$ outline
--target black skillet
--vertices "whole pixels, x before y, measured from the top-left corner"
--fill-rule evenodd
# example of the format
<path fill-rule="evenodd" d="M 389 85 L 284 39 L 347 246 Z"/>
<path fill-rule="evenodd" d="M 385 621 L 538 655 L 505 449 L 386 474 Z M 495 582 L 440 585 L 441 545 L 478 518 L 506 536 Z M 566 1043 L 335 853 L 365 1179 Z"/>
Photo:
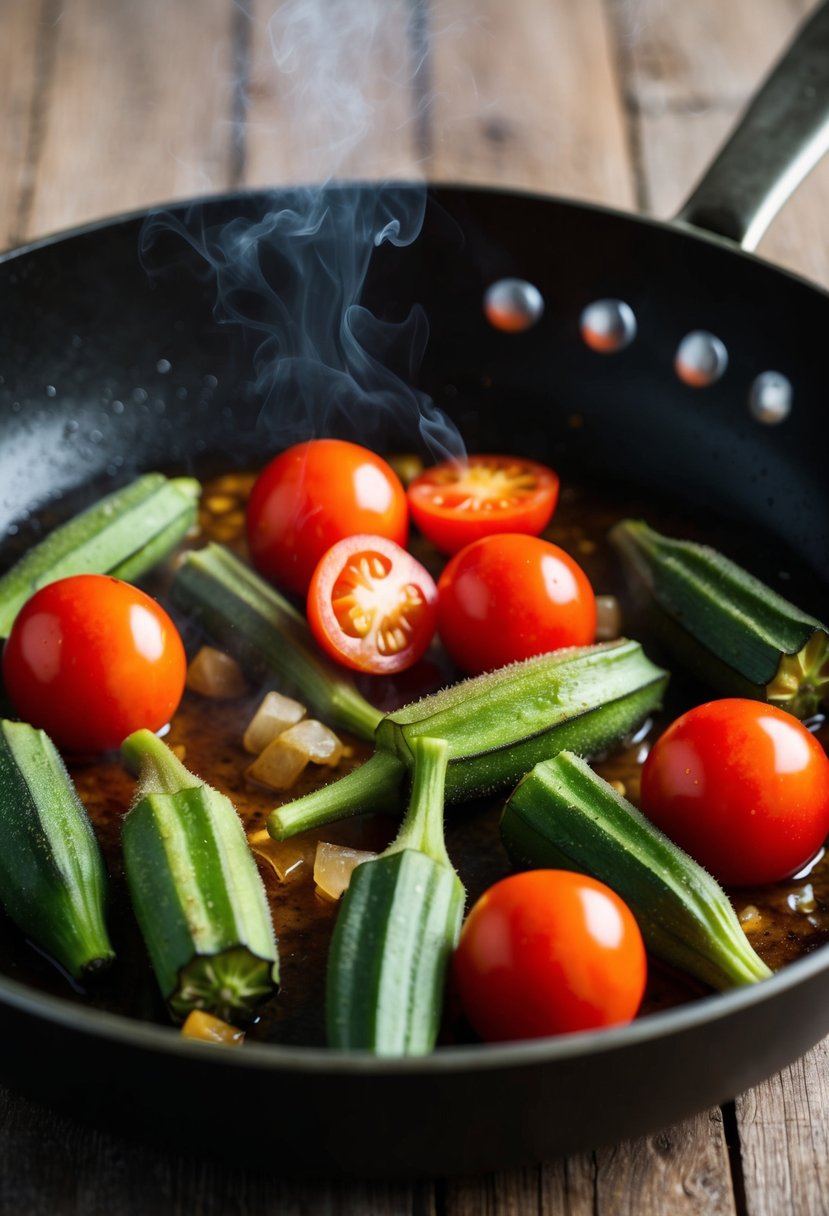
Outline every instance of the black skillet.
<path fill-rule="evenodd" d="M 417 383 L 455 420 L 472 448 L 514 450 L 672 498 L 690 517 L 701 508 L 762 537 L 772 570 L 798 560 L 809 570 L 807 607 L 826 616 L 829 562 L 829 414 L 825 384 L 829 295 L 745 253 L 791 184 L 821 154 L 829 111 L 829 6 L 811 21 L 677 221 L 666 225 L 551 198 L 447 187 L 429 189 L 421 234 L 407 247 L 382 243 L 372 257 L 363 300 L 383 322 L 399 321 L 416 302 L 428 318 L 430 336 Z M 3 1074 L 12 1084 L 111 1126 L 262 1153 L 280 1169 L 395 1175 L 464 1172 L 533 1161 L 652 1130 L 735 1095 L 796 1058 L 829 1031 L 829 949 L 821 948 L 755 988 L 711 997 L 599 1034 L 510 1046 L 443 1048 L 424 1061 L 379 1062 L 308 1049 L 249 1044 L 238 1053 L 183 1043 L 175 1032 L 41 994 L 14 977 L 0 978 Z M 76 504 L 141 468 L 186 466 L 215 456 L 247 466 L 294 436 L 303 363 L 270 382 L 258 344 L 297 279 L 279 250 L 262 258 L 271 286 L 263 296 L 237 280 L 221 306 L 200 252 L 230 220 L 240 253 L 258 221 L 307 201 L 299 191 L 214 198 L 172 208 L 165 232 L 142 216 L 120 219 L 8 254 L 0 265 L 0 525 L 13 539 L 27 536 L 30 517 L 58 499 Z M 543 315 L 522 334 L 501 333 L 486 321 L 481 300 L 491 284 L 513 278 L 530 282 L 544 301 Z M 596 301 L 624 301 L 635 320 L 635 338 L 612 354 L 596 352 L 584 339 L 579 318 Z M 411 395 L 396 389 L 406 400 L 405 423 L 384 412 L 380 434 L 362 407 L 351 424 L 341 408 L 313 425 L 390 446 L 413 447 Z M 329 190 L 330 216 L 352 202 L 362 216 L 377 209 L 376 192 L 367 187 Z M 691 377 L 712 382 L 694 388 L 675 369 L 676 352 L 688 333 L 714 335 L 691 344 Z M 417 187 L 406 187 L 380 204 L 419 206 Z M 598 319 L 626 322 L 626 311 L 602 306 Z M 253 330 L 228 320 L 232 307 L 253 317 Z M 287 330 L 280 349 L 304 352 Z"/>

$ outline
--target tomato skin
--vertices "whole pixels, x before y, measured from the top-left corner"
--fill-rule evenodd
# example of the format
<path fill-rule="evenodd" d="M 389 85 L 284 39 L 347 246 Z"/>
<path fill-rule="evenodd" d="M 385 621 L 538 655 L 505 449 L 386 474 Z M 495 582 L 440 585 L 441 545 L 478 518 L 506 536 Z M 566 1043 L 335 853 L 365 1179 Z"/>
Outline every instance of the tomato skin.
<path fill-rule="evenodd" d="M 143 727 L 156 732 L 168 722 L 180 703 L 186 675 L 186 655 L 176 627 L 164 609 L 138 588 L 107 575 L 86 574 L 64 578 L 42 588 L 26 602 L 15 620 L 3 652 L 3 676 L 8 695 L 21 718 L 45 730 L 60 749 L 72 754 L 87 755 L 117 748 L 128 734 Z"/>
<path fill-rule="evenodd" d="M 641 780 L 641 809 L 651 820 L 726 886 L 742 886 L 775 882 L 793 875 L 813 858 L 829 833 L 829 760 L 818 741 L 798 720 L 784 711 L 758 701 L 730 697 L 697 706 L 675 720 L 653 746 L 644 764 Z"/>
<path fill-rule="evenodd" d="M 408 509 L 405 492 L 399 479 L 385 460 L 360 445 L 336 439 L 313 439 L 286 449 L 265 467 L 253 485 L 246 513 L 247 536 L 252 562 L 263 576 L 290 592 L 304 597 L 317 562 L 334 543 L 350 534 L 379 534 L 405 547 L 408 535 Z"/>
<path fill-rule="evenodd" d="M 538 462 L 502 455 L 475 455 L 462 461 L 450 460 L 426 469 L 409 484 L 407 492 L 412 519 L 423 534 L 444 554 L 453 554 L 483 536 L 506 532 L 538 535 L 544 530 L 558 504 L 559 478 L 553 470 Z"/>
<path fill-rule="evenodd" d="M 408 669 L 422 657 L 435 634 L 438 590 L 429 572 L 406 550 L 382 536 L 356 535 L 342 539 L 324 554 L 311 577 L 307 599 L 307 616 L 313 635 L 328 655 L 351 669 L 374 674 L 390 674 Z"/>
<path fill-rule="evenodd" d="M 519 1040 L 592 1029 L 631 1021 L 640 1006 L 647 978 L 647 959 L 641 933 L 631 911 L 613 891 L 592 877 L 562 870 L 530 870 L 501 879 L 484 893 L 467 916 L 453 960 L 453 979 L 462 1009 L 478 1035 L 486 1041 Z"/>
<path fill-rule="evenodd" d="M 516 534 L 500 534 L 483 538 L 464 548 L 450 560 L 439 578 L 438 633 L 453 661 L 468 674 L 476 674 L 558 648 L 591 644 L 596 636 L 596 600 L 588 578 L 574 560 L 558 546 L 539 538 Z"/>

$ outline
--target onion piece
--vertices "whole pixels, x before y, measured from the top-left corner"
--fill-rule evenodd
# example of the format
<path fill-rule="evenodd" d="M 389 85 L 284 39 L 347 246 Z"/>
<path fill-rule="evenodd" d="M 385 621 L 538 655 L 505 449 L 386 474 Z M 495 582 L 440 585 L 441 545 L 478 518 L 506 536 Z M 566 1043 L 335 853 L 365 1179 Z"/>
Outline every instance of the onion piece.
<path fill-rule="evenodd" d="M 203 1010 L 192 1010 L 181 1027 L 182 1036 L 207 1042 L 231 1046 L 241 1046 L 245 1038 L 245 1033 L 234 1026 Z"/>
<path fill-rule="evenodd" d="M 275 841 L 264 828 L 250 834 L 248 838 L 249 845 L 254 854 L 268 863 L 273 869 L 281 882 L 293 882 L 309 873 L 314 862 L 315 843 L 299 836 L 283 841 Z"/>
<path fill-rule="evenodd" d="M 304 719 L 275 737 L 245 771 L 246 778 L 256 783 L 277 791 L 285 791 L 293 786 L 309 762 L 320 765 L 335 766 L 343 755 L 343 745 L 337 737 L 328 727 L 314 719 Z"/>
<path fill-rule="evenodd" d="M 336 734 L 328 727 L 316 719 L 304 719 L 284 732 L 282 737 L 284 741 L 306 752 L 309 758 L 313 763 L 335 767 L 344 755 L 344 746 Z"/>
<path fill-rule="evenodd" d="M 313 870 L 317 894 L 324 898 L 334 901 L 338 900 L 347 888 L 354 870 L 358 865 L 377 856 L 374 852 L 356 849 L 327 842 L 320 841 L 317 845 Z"/>
<path fill-rule="evenodd" d="M 596 602 L 597 621 L 596 630 L 596 641 L 603 641 L 613 640 L 621 636 L 622 630 L 622 620 L 621 611 L 618 599 L 612 595 L 596 595 Z"/>
<path fill-rule="evenodd" d="M 239 666 L 231 656 L 210 646 L 203 646 L 188 665 L 186 683 L 188 689 L 203 696 L 219 699 L 230 699 L 244 695 L 247 689 L 245 678 Z"/>
<path fill-rule="evenodd" d="M 281 733 L 305 717 L 306 708 L 297 701 L 276 691 L 269 691 L 263 698 L 243 734 L 243 747 L 251 754 L 258 755 Z"/>

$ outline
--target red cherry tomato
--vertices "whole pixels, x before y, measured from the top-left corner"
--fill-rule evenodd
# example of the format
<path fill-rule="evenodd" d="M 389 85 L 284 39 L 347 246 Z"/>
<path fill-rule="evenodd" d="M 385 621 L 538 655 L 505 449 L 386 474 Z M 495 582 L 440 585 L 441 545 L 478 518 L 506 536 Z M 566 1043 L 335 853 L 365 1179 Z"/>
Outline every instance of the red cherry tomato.
<path fill-rule="evenodd" d="M 453 978 L 463 1012 L 479 1036 L 488 1041 L 526 1039 L 596 1028 L 632 1020 L 641 1004 L 647 976 L 646 954 L 639 927 L 625 903 L 604 884 L 588 876 L 560 870 L 531 870 L 504 878 L 484 893 L 467 916 L 453 960 Z"/>
<path fill-rule="evenodd" d="M 252 561 L 263 576 L 292 593 L 305 596 L 314 568 L 325 552 L 337 541 L 355 533 L 381 535 L 405 547 L 408 534 L 408 510 L 404 488 L 395 473 L 383 459 L 360 445 L 335 439 L 315 439 L 293 446 L 280 454 L 264 468 L 254 484 L 247 509 L 247 535 Z"/>
<path fill-rule="evenodd" d="M 307 599 L 307 615 L 312 632 L 321 646 L 335 659 L 352 669 L 370 673 L 394 673 L 410 667 L 423 655 L 435 632 L 437 612 L 437 589 L 431 575 L 408 552 L 392 541 L 377 536 L 357 535 L 340 540 L 323 556 L 312 576 Z"/>
<path fill-rule="evenodd" d="M 477 455 L 461 460 L 450 460 L 427 469 L 410 483 L 407 491 L 412 518 L 420 530 L 441 552 L 452 554 L 482 536 L 505 532 L 539 535 L 549 522 L 558 500 L 559 478 L 555 472 L 542 464 L 520 458 L 500 455 Z"/>
<path fill-rule="evenodd" d="M 471 544 L 450 559 L 439 580 L 438 631 L 449 655 L 466 672 L 472 675 L 558 648 L 592 644 L 596 628 L 596 606 L 594 593 L 584 572 L 566 552 L 541 538 L 513 534 L 488 536 Z"/>
<path fill-rule="evenodd" d="M 829 760 L 816 738 L 796 719 L 782 710 L 754 700 L 724 699 L 698 706 L 678 718 L 654 744 L 641 773 L 641 808 L 650 819 L 725 885 L 740 886 L 778 881 L 795 873 L 813 858 L 829 833 Z"/>
<path fill-rule="evenodd" d="M 179 633 L 167 613 L 149 596 L 129 584 L 107 575 L 86 574 L 64 578 L 42 588 L 26 602 L 15 620 L 3 652 L 3 676 L 8 695 L 21 718 L 46 731 L 58 747 L 73 754 L 93 754 L 118 747 L 127 735 L 141 727 L 156 731 L 168 722 L 181 701 L 186 673 L 186 657 Z"/>

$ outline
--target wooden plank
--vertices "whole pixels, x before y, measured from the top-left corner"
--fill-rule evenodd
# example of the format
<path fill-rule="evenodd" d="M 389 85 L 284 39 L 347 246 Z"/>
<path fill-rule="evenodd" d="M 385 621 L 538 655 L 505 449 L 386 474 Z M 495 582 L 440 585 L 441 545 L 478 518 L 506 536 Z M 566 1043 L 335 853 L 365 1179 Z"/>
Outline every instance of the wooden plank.
<path fill-rule="evenodd" d="M 41 5 L 30 0 L 5 0 L 2 15 L 2 37 L 0 41 L 0 116 L 0 162 L 4 166 L 0 178 L 0 249 L 13 245 L 21 239 L 22 218 L 31 184 L 31 167 L 35 134 L 34 107 L 41 76 L 41 58 L 45 38 Z"/>
<path fill-rule="evenodd" d="M 510 4 L 489 0 L 472 5 L 466 0 L 442 0 L 433 7 L 430 31 L 432 47 L 432 85 L 429 101 L 431 144 L 425 167 L 431 179 L 530 188 L 630 208 L 634 200 L 631 166 L 608 18 L 600 0 L 523 0 Z"/>
<path fill-rule="evenodd" d="M 643 210 L 667 218 L 678 210 L 738 118 L 743 107 L 814 4 L 814 0 L 734 0 L 730 3 L 667 7 L 659 0 L 643 0 L 634 7 L 611 0 L 617 24 L 628 104 L 635 133 L 633 142 L 638 152 L 639 198 Z M 775 221 L 758 249 L 760 255 L 829 287 L 829 161 L 811 175 Z"/>
<path fill-rule="evenodd" d="M 26 230 L 31 236 L 115 212 L 226 188 L 230 184 L 234 159 L 233 107 L 235 59 L 233 5 L 227 0 L 140 0 L 109 0 L 103 10 L 98 0 L 69 0 L 56 8 L 54 68 L 42 91 L 41 139 Z"/>
<path fill-rule="evenodd" d="M 469 1179 L 445 1184 L 444 1216 L 612 1216 L 650 1216 L 670 1212 L 671 1216 L 737 1216 L 720 1110 L 710 1111 L 654 1135 L 591 1154 L 578 1154 L 535 1170 L 510 1171 L 478 1179 Z"/>
<path fill-rule="evenodd" d="M 736 1110 L 739 1130 L 747 1214 L 751 1216 L 813 1216 L 829 1212 L 829 1040 L 825 1040 L 800 1060 L 738 1100 Z"/>
<path fill-rule="evenodd" d="M 417 47 L 412 45 L 412 4 L 407 0 L 288 0 L 278 6 L 255 0 L 248 6 L 251 67 L 246 118 L 245 183 L 253 187 L 343 179 L 410 178 L 419 176 L 414 82 L 418 67 Z"/>

